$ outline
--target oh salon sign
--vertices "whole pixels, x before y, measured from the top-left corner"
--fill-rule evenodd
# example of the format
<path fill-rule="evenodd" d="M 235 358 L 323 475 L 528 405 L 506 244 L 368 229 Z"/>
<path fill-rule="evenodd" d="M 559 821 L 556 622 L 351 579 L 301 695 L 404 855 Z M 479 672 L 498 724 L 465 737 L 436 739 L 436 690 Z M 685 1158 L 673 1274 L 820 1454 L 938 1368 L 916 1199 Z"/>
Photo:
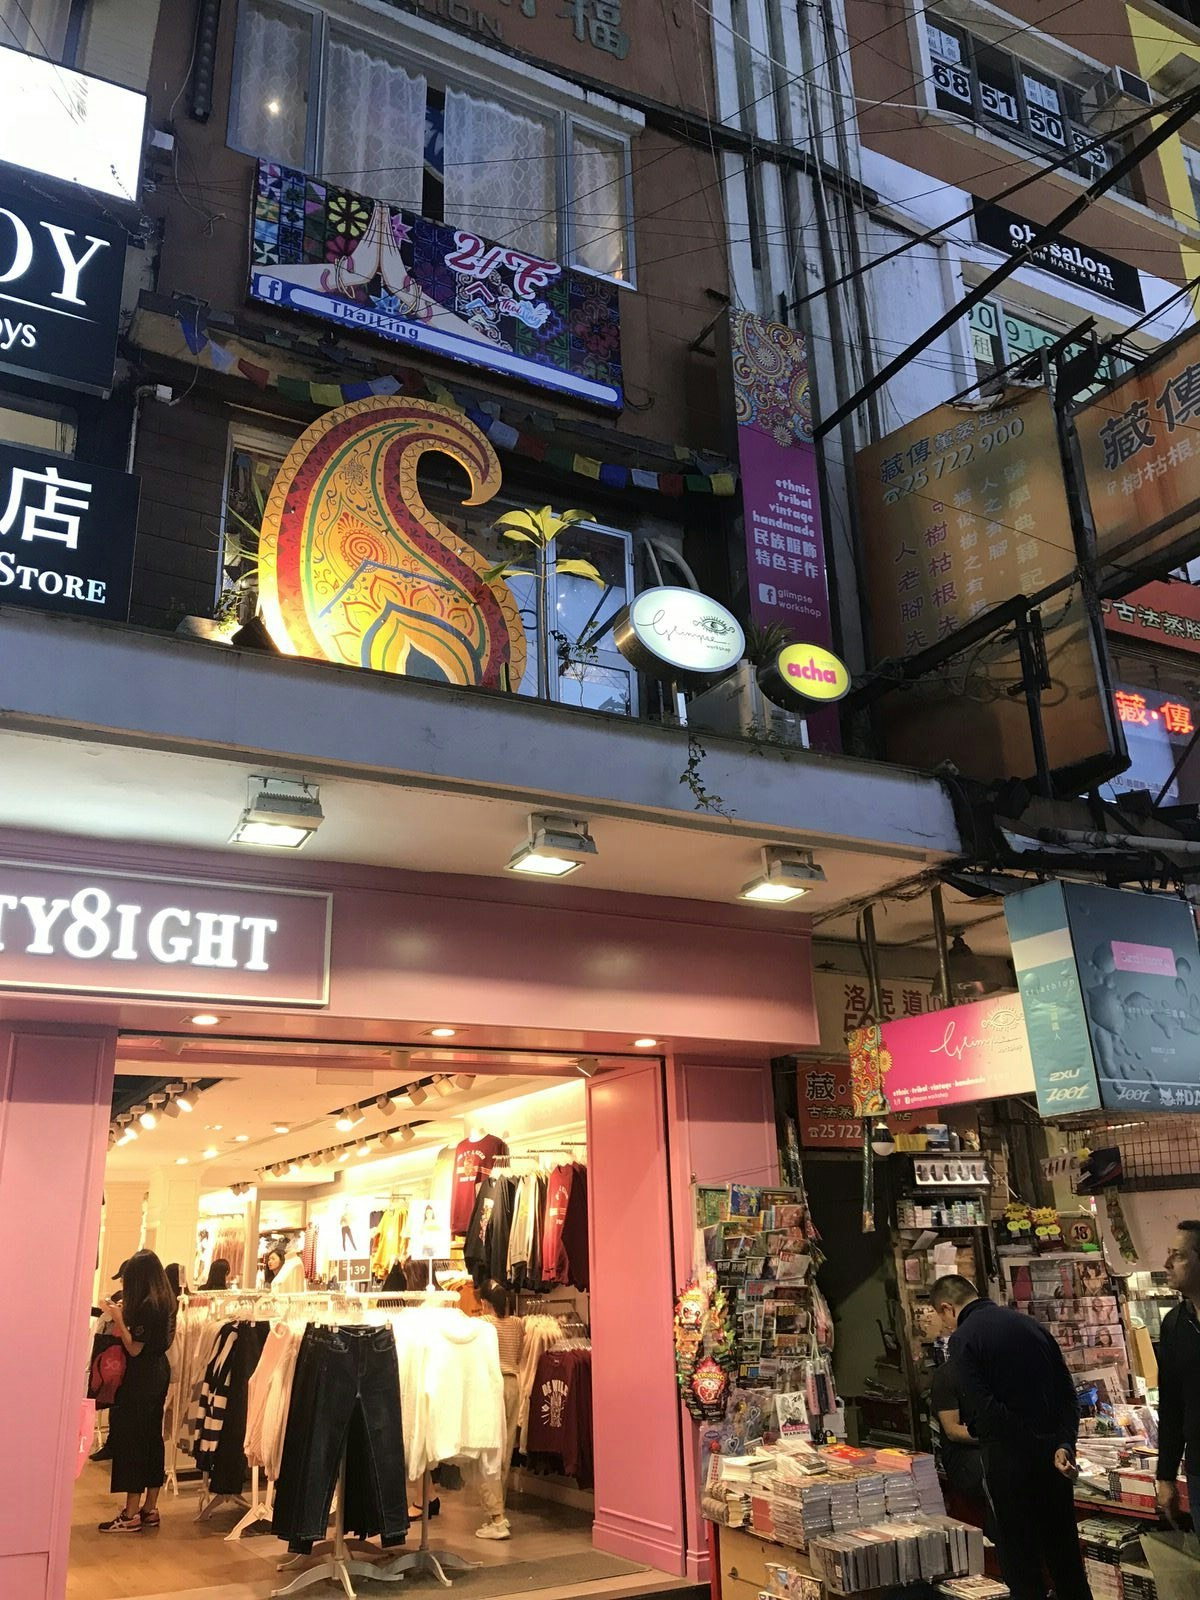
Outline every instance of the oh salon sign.
<path fill-rule="evenodd" d="M 323 1006 L 328 1003 L 331 898 L 328 894 L 0 862 L 0 989 L 31 989 L 213 1002 Z"/>

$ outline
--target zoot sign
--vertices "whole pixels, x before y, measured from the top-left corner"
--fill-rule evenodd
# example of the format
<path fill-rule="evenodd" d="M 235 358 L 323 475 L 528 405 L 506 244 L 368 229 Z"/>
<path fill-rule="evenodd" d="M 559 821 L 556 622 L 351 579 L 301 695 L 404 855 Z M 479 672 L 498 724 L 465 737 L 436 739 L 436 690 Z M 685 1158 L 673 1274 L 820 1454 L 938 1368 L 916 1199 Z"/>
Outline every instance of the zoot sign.
<path fill-rule="evenodd" d="M 0 862 L 0 989 L 32 989 L 207 1001 L 322 1006 L 328 1003 L 331 898 L 328 894 Z"/>

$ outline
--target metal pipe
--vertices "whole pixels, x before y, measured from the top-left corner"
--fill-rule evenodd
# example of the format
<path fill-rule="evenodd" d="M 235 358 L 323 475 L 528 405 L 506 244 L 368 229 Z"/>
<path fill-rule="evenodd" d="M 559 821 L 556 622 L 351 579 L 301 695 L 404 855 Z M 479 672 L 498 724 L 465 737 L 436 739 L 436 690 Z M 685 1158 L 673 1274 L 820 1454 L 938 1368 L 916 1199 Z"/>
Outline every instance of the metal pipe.
<path fill-rule="evenodd" d="M 938 964 L 938 978 L 941 1007 L 949 1007 L 952 1002 L 952 992 L 946 922 L 942 888 L 941 884 L 934 884 L 930 893 L 934 938 Z"/>
<path fill-rule="evenodd" d="M 1041 828 L 1036 831 L 1036 837 L 1040 842 L 1073 846 L 1087 846 L 1093 848 L 1114 848 L 1147 851 L 1157 854 L 1200 857 L 1200 841 L 1194 841 L 1123 833 L 1119 834 L 1091 831 L 1049 828 Z"/>
<path fill-rule="evenodd" d="M 874 915 L 874 904 L 865 906 L 862 914 L 864 933 L 865 957 L 872 1015 L 874 1021 L 878 1023 L 882 1021 L 882 1005 L 878 959 L 878 951 Z"/>

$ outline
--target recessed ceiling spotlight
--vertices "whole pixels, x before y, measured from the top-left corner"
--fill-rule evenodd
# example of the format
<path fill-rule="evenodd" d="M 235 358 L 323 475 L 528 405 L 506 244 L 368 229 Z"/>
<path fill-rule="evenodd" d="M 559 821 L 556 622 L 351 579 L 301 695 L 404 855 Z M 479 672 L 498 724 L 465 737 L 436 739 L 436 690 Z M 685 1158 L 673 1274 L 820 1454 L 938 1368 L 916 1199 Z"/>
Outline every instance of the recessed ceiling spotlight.
<path fill-rule="evenodd" d="M 220 1152 L 214 1147 L 209 1147 L 202 1152 L 202 1159 L 211 1159 L 217 1156 Z"/>
<path fill-rule="evenodd" d="M 825 881 L 825 871 L 814 863 L 812 851 L 793 848 L 763 847 L 761 854 L 763 871 L 740 889 L 739 897 L 750 902 L 771 905 L 787 905 L 804 896 L 816 885 Z"/>
<path fill-rule="evenodd" d="M 580 868 L 587 858 L 597 854 L 597 847 L 589 832 L 587 820 L 563 815 L 531 813 L 527 819 L 528 838 L 514 850 L 507 864 L 507 870 L 525 875 L 553 878 L 563 878 Z"/>
<path fill-rule="evenodd" d="M 634 1047 L 640 1049 L 651 1049 L 657 1047 L 658 1043 L 657 1039 L 648 1037 L 644 1037 L 633 1040 Z"/>
<path fill-rule="evenodd" d="M 249 1141 L 249 1135 L 245 1133 L 240 1133 L 234 1136 L 234 1142 L 243 1143 Z"/>
<path fill-rule="evenodd" d="M 193 1025 L 203 1027 L 210 1027 L 218 1025 L 222 1019 L 219 1015 L 209 1012 L 203 1012 L 191 1016 L 189 1020 Z"/>
<path fill-rule="evenodd" d="M 297 849 L 305 845 L 324 819 L 317 786 L 287 780 L 251 777 L 249 788 L 249 801 L 231 837 L 230 842 L 276 848 Z"/>
<path fill-rule="evenodd" d="M 176 1157 L 175 1164 L 180 1165 L 184 1165 L 189 1164 L 189 1158 L 185 1156 Z"/>
<path fill-rule="evenodd" d="M 277 1123 L 273 1125 L 273 1132 L 278 1135 L 287 1135 L 290 1131 L 290 1125 L 283 1123 Z"/>
<path fill-rule="evenodd" d="M 455 1036 L 457 1032 L 455 1028 L 443 1025 L 439 1025 L 428 1030 L 431 1037 L 438 1038 L 450 1038 Z"/>

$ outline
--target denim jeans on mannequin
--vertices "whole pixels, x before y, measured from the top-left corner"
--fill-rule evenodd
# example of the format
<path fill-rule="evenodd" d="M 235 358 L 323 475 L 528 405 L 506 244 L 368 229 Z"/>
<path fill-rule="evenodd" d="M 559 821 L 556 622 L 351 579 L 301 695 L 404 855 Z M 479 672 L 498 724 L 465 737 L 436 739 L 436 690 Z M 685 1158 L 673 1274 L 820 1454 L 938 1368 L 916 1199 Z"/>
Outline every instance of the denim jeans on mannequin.
<path fill-rule="evenodd" d="M 384 1546 L 402 1542 L 409 1527 L 397 1359 L 393 1333 L 389 1327 L 310 1327 L 306 1329 L 298 1356 L 274 1508 L 274 1530 L 293 1553 L 310 1554 L 313 1542 L 324 1539 L 343 1451 L 347 1458 L 345 1528 L 367 1538 L 378 1533 Z"/>

